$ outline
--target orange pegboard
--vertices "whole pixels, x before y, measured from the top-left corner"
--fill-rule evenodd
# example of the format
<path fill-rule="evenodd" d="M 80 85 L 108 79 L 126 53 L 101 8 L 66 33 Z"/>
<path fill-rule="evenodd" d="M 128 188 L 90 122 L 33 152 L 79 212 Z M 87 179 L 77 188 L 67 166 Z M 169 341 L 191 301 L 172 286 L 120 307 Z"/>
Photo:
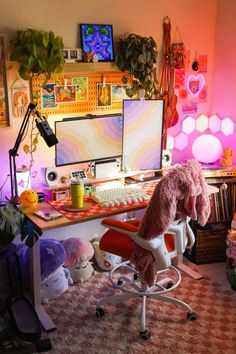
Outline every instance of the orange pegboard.
<path fill-rule="evenodd" d="M 79 72 L 70 72 L 59 75 L 54 75 L 46 85 L 48 89 L 48 93 L 47 96 L 42 97 L 43 92 L 42 90 L 42 86 L 44 79 L 42 75 L 33 78 L 32 87 L 34 97 L 37 97 L 38 106 L 42 114 L 51 115 L 65 114 L 85 112 L 95 112 L 102 114 L 103 111 L 108 112 L 110 111 L 115 112 L 120 112 L 122 108 L 122 101 L 111 101 L 111 105 L 99 107 L 97 105 L 97 83 L 103 83 L 105 78 L 106 84 L 111 84 L 112 86 L 119 85 L 123 85 L 121 80 L 124 74 L 121 72 L 117 71 L 115 72 L 101 72 L 97 73 Z M 62 90 L 68 86 L 69 89 L 73 84 L 72 80 L 78 78 L 87 78 L 88 81 L 87 100 L 77 101 L 76 98 L 72 101 L 56 103 L 58 95 L 54 93 L 58 90 L 57 86 L 64 86 Z M 73 91 L 73 85 L 71 89 Z M 52 107 L 49 107 L 51 103 Z"/>

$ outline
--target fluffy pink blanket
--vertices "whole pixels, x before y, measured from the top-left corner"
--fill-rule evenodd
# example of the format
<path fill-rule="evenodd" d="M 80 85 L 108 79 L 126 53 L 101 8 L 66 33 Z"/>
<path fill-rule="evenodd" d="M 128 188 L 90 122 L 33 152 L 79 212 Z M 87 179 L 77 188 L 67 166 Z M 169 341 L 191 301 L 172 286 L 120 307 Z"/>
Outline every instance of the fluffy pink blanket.
<path fill-rule="evenodd" d="M 190 160 L 183 165 L 172 170 L 160 180 L 155 189 L 139 226 L 139 234 L 147 240 L 152 239 L 167 231 L 171 222 L 182 215 L 186 215 L 198 222 L 199 225 L 204 226 L 209 218 L 210 212 L 210 208 L 209 199 L 207 191 L 207 186 L 199 163 L 195 160 Z M 137 245 L 136 246 L 131 258 L 131 262 L 140 273 L 144 281 L 150 286 L 154 283 L 157 270 L 154 258 L 151 252 L 144 249 Z"/>

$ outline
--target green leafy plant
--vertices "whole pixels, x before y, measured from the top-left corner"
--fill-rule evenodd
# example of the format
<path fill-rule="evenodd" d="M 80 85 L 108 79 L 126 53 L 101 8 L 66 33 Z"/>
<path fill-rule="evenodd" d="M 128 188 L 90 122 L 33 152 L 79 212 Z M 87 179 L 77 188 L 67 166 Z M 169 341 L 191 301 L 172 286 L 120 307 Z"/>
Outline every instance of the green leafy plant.
<path fill-rule="evenodd" d="M 154 70 L 154 64 L 156 63 L 157 55 L 158 55 L 156 43 L 152 37 L 143 37 L 136 34 L 128 34 L 121 38 L 120 39 L 117 45 L 117 51 L 116 62 L 118 66 L 121 71 L 126 73 L 122 79 L 122 83 L 126 84 L 130 82 L 130 88 L 126 90 L 128 96 L 131 97 L 138 94 L 140 89 L 145 89 L 145 97 L 150 99 L 158 94 L 158 83 L 155 76 Z"/>
<path fill-rule="evenodd" d="M 55 36 L 53 31 L 47 32 L 29 28 L 25 30 L 18 30 L 14 39 L 10 40 L 10 60 L 18 62 L 18 70 L 19 74 L 22 79 L 32 81 L 33 76 L 42 74 L 46 76 L 43 85 L 50 79 L 52 74 L 62 72 L 64 67 L 63 48 L 63 39 L 59 36 Z"/>

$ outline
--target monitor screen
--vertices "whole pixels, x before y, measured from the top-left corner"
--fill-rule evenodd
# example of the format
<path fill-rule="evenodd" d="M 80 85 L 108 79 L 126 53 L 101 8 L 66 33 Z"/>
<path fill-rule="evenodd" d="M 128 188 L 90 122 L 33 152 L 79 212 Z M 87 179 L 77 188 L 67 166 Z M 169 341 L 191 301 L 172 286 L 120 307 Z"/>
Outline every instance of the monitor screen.
<path fill-rule="evenodd" d="M 80 24 L 81 47 L 84 52 L 91 52 L 92 55 L 96 54 L 98 58 L 98 61 L 114 61 L 113 36 L 112 25 L 90 24 Z"/>
<path fill-rule="evenodd" d="M 162 146 L 163 124 L 164 101 L 155 99 L 156 100 L 123 100 L 123 155 L 122 166 L 123 170 L 128 168 L 134 170 L 143 170 L 160 169 L 162 160 Z"/>
<path fill-rule="evenodd" d="M 55 122 L 55 133 L 59 143 L 55 146 L 56 150 L 56 166 L 60 166 L 87 162 L 120 157 L 122 156 L 122 143 L 123 121 L 122 115 L 119 114 L 115 115 L 94 116 L 91 118 L 73 118 Z"/>

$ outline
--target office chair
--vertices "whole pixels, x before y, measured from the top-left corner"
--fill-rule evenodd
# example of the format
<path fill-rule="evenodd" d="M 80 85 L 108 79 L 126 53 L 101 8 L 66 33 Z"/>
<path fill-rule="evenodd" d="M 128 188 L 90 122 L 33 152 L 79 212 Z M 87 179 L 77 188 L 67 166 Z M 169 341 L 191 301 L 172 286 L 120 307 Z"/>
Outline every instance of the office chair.
<path fill-rule="evenodd" d="M 109 278 L 113 288 L 119 289 L 121 293 L 104 297 L 98 302 L 96 309 L 96 317 L 101 317 L 105 314 L 102 305 L 106 302 L 114 303 L 137 297 L 142 299 L 140 322 L 140 337 L 147 340 L 150 336 L 150 332 L 146 328 L 146 299 L 155 299 L 181 306 L 187 313 L 187 320 L 196 320 L 197 316 L 188 304 L 179 299 L 172 297 L 167 294 L 179 286 L 181 282 L 181 273 L 171 262 L 172 258 L 182 255 L 185 249 L 193 246 L 195 238 L 189 225 L 190 217 L 203 226 L 206 222 L 210 212 L 209 201 L 205 181 L 198 163 L 194 160 L 176 169 L 161 179 L 155 189 L 144 214 L 141 220 L 134 219 L 125 222 L 110 218 L 103 219 L 102 224 L 108 229 L 100 240 L 100 249 L 122 257 L 126 260 L 110 271 Z"/>

